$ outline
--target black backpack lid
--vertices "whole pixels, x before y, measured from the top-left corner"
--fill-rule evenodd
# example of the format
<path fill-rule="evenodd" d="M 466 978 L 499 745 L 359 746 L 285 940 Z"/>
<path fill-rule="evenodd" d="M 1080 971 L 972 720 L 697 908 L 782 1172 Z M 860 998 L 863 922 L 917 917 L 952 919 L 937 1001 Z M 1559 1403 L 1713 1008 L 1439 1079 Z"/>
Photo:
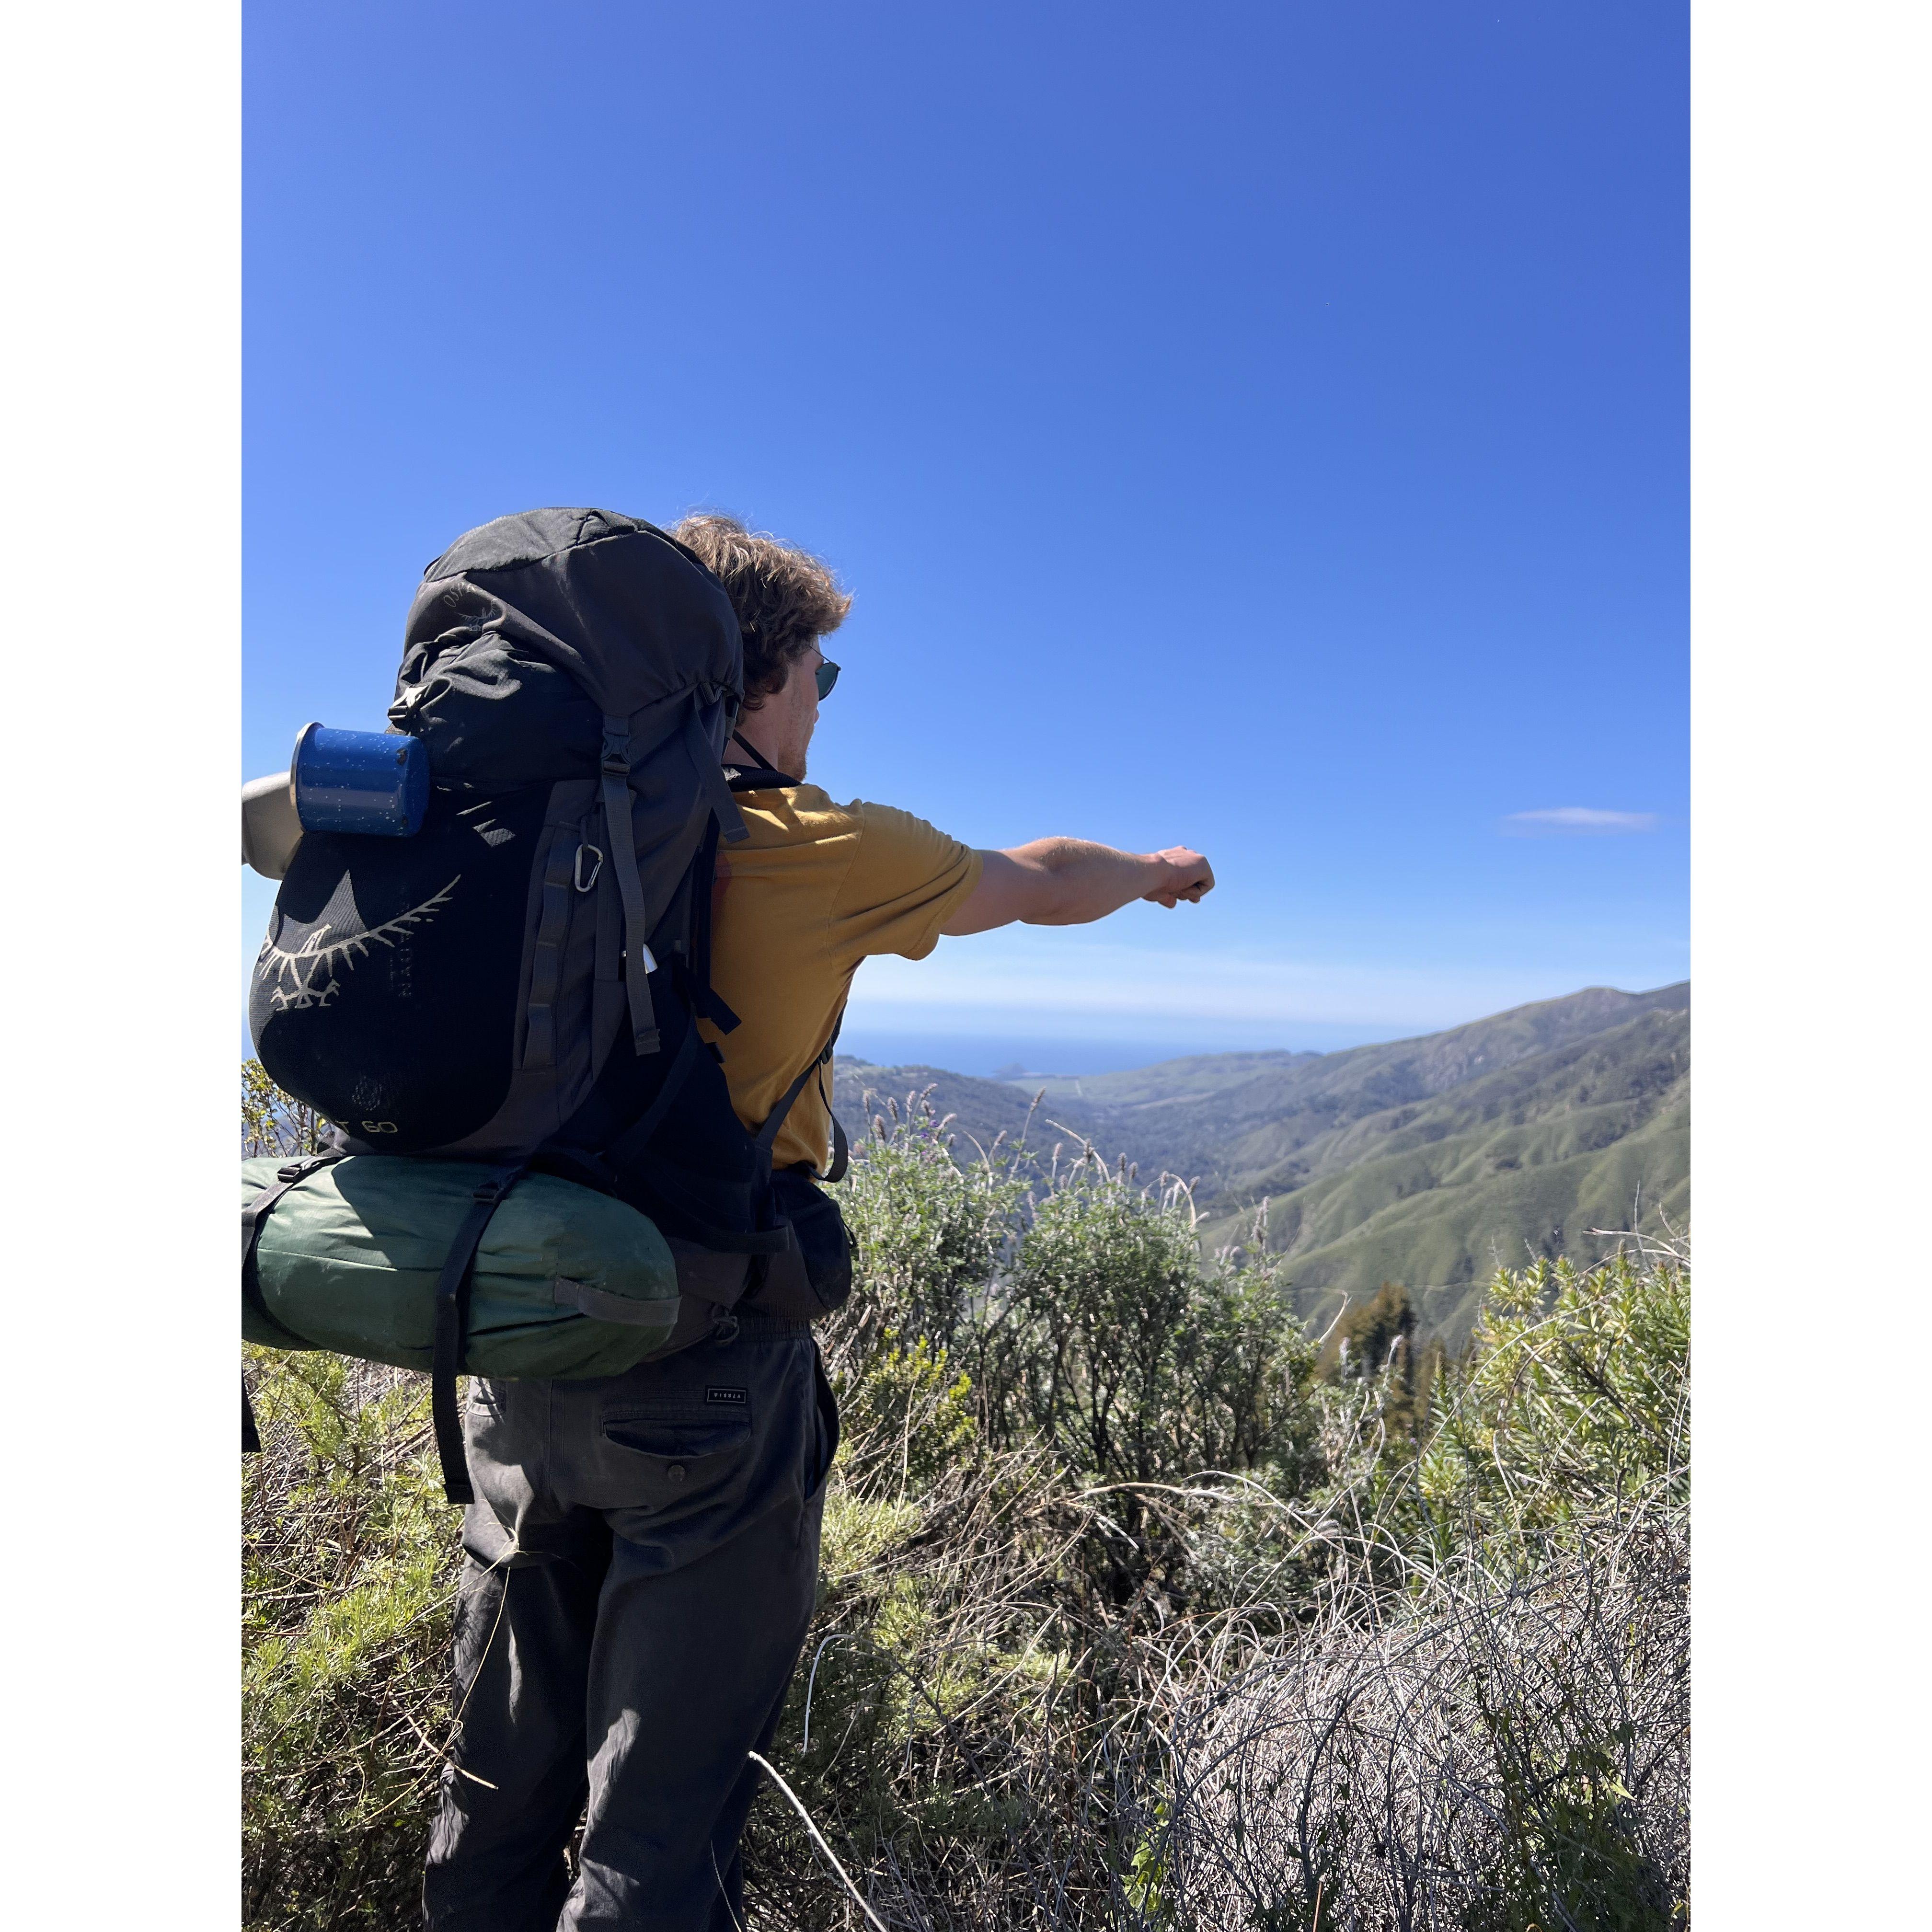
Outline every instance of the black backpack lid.
<path fill-rule="evenodd" d="M 466 533 L 428 566 L 410 613 L 398 694 L 422 682 L 436 660 L 488 632 L 552 663 L 575 680 L 601 714 L 625 718 L 691 692 L 742 698 L 742 651 L 735 616 L 723 586 L 688 550 L 650 524 L 600 509 L 553 508 L 505 516 Z"/>

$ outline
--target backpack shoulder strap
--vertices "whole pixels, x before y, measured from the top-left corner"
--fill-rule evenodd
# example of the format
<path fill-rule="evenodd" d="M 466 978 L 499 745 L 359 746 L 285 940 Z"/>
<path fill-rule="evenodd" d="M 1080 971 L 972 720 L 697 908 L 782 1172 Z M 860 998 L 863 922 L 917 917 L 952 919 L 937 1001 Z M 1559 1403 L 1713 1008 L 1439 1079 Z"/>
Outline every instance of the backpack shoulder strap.
<path fill-rule="evenodd" d="M 693 692 L 692 705 L 685 715 L 682 727 L 683 742 L 724 839 L 728 843 L 740 842 L 748 835 L 734 800 L 719 758 L 706 738 L 700 722 L 698 693 Z"/>
<path fill-rule="evenodd" d="M 797 786 L 801 779 L 782 772 L 740 728 L 734 727 L 727 742 L 727 753 L 734 742 L 750 754 L 748 763 L 728 758 L 725 766 L 726 777 L 734 792 Z"/>
<path fill-rule="evenodd" d="M 842 1007 L 824 1048 L 793 1082 L 754 1136 L 754 1144 L 769 1162 L 778 1133 L 796 1100 L 815 1074 L 820 1077 L 820 1090 L 823 1096 L 823 1070 L 830 1063 L 844 1016 Z M 842 1127 L 832 1112 L 827 1096 L 827 1113 L 831 1116 L 834 1142 L 832 1161 L 826 1174 L 813 1178 L 832 1182 L 842 1178 L 848 1164 L 848 1150 Z"/>
<path fill-rule="evenodd" d="M 722 1034 L 729 1034 L 742 1022 L 712 985 L 713 904 L 718 831 L 716 818 L 709 820 L 692 874 L 692 951 L 686 991 L 688 1003 Z"/>
<path fill-rule="evenodd" d="M 754 764 L 740 766 L 733 764 L 724 768 L 728 788 L 734 794 L 795 788 L 800 782 L 768 766 Z"/>

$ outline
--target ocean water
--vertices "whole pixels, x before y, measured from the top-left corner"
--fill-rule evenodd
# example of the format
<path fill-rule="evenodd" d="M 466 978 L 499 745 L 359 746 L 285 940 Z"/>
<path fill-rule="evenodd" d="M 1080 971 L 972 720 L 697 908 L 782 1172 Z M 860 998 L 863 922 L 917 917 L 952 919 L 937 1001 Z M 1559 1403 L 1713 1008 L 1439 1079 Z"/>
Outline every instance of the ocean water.
<path fill-rule="evenodd" d="M 1088 1038 L 1043 1031 L 980 1034 L 848 1025 L 839 1038 L 838 1051 L 880 1066 L 921 1065 L 983 1078 L 1018 1078 L 1026 1076 L 1088 1076 L 1136 1069 L 1172 1059 L 1204 1054 L 1273 1050 L 1326 1052 L 1426 1032 L 1427 1027 L 1367 1027 L 1301 1023 L 1282 1037 L 1262 1026 L 1246 1037 L 1221 1033 L 1190 1036 L 1178 1030 L 1135 1038 Z"/>

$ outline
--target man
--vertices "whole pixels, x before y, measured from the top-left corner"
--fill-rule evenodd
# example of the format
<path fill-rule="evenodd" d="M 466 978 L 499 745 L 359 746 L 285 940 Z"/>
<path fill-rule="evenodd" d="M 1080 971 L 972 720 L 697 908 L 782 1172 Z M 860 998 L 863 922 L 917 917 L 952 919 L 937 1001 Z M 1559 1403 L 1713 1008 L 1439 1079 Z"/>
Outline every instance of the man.
<path fill-rule="evenodd" d="M 758 1778 L 746 1754 L 768 1750 L 814 1604 L 824 1483 L 836 1441 L 836 1415 L 807 1324 L 748 1311 L 728 1343 L 705 1343 L 604 1382 L 477 1383 L 466 1431 L 479 1499 L 465 1517 L 468 1564 L 458 1614 L 459 1734 L 430 1846 L 424 1906 L 436 1932 L 538 1932 L 596 1927 L 647 1932 L 725 1932 L 744 1923 L 739 1839 Z M 1170 908 L 1212 889 L 1207 861 L 1184 847 L 1142 856 L 1068 838 L 976 852 L 904 811 L 868 802 L 841 806 L 805 781 L 818 707 L 838 674 L 820 649 L 850 604 L 819 561 L 722 515 L 701 515 L 672 531 L 724 584 L 743 635 L 746 702 L 726 760 L 772 781 L 737 799 L 750 836 L 719 858 L 711 982 L 741 1024 L 715 1040 L 740 1120 L 758 1129 L 831 1040 L 860 963 L 878 953 L 925 958 L 939 940 L 1010 925 L 1088 923 L 1142 898 Z M 775 1170 L 821 1173 L 830 1157 L 830 1096 L 823 1080 L 800 1090 L 772 1149 Z M 588 1786 L 579 1876 L 570 1884 L 562 1856 Z M 568 1498 L 542 1527 L 509 1535 L 502 1526 L 542 1521 L 537 1490 Z"/>

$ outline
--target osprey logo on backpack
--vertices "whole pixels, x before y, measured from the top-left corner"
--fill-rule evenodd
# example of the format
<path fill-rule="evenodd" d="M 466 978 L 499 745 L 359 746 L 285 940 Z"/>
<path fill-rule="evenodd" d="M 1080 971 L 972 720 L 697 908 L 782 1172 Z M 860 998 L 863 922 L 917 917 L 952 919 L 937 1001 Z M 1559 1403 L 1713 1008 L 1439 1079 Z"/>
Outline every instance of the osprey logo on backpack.
<path fill-rule="evenodd" d="M 258 954 L 256 974 L 270 979 L 269 998 L 274 1012 L 301 1010 L 328 1004 L 340 989 L 340 977 L 376 945 L 392 948 L 400 937 L 428 921 L 448 901 L 461 878 L 459 874 L 430 898 L 373 928 L 366 926 L 356 905 L 350 878 L 346 872 L 318 918 L 306 924 L 279 919 Z"/>

